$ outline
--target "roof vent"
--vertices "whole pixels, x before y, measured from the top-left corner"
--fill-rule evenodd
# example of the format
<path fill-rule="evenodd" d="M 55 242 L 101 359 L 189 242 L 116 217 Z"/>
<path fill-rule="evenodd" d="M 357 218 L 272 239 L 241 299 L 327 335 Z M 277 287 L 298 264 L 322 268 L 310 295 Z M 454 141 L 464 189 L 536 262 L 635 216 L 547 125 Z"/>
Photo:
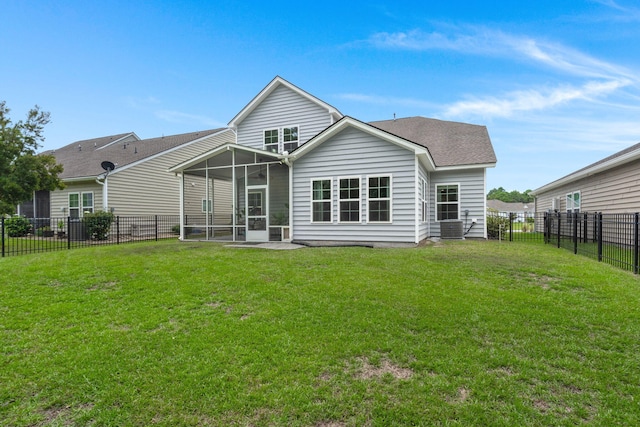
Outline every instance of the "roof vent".
<path fill-rule="evenodd" d="M 440 237 L 443 239 L 463 239 L 463 220 L 443 220 L 439 222 L 440 224 Z"/>
<path fill-rule="evenodd" d="M 80 144 L 78 147 L 78 151 L 82 151 L 82 147 Z"/>

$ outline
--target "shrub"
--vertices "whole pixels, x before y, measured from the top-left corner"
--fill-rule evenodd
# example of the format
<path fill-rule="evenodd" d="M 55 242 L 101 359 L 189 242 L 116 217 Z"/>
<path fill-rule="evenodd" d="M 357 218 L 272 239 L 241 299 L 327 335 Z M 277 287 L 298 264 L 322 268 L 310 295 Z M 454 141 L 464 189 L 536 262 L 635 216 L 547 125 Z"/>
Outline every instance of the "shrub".
<path fill-rule="evenodd" d="M 9 237 L 21 237 L 26 236 L 30 231 L 31 233 L 32 226 L 28 219 L 24 217 L 19 216 L 15 216 L 5 220 L 5 228 L 7 233 Z"/>
<path fill-rule="evenodd" d="M 172 233 L 177 234 L 181 233 L 180 232 L 180 224 L 177 224 L 175 225 L 171 228 L 172 232 Z"/>
<path fill-rule="evenodd" d="M 489 239 L 499 239 L 500 233 L 500 226 L 502 226 L 502 232 L 508 231 L 509 227 L 509 218 L 496 215 L 487 215 L 487 231 Z"/>
<path fill-rule="evenodd" d="M 106 240 L 110 231 L 110 227 L 114 220 L 114 213 L 102 211 L 97 211 L 93 213 L 85 213 L 83 218 L 86 228 L 88 236 L 96 240 Z"/>

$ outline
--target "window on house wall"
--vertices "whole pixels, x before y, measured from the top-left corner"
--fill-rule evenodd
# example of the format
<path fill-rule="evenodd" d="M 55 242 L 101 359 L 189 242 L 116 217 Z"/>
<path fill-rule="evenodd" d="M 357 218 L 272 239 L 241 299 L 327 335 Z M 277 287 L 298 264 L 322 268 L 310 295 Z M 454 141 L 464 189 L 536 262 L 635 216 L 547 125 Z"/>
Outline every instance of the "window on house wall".
<path fill-rule="evenodd" d="M 459 184 L 448 184 L 446 185 L 436 185 L 436 192 L 437 216 L 437 221 L 455 219 L 459 219 Z"/>
<path fill-rule="evenodd" d="M 368 177 L 367 181 L 368 189 L 368 207 L 367 212 L 368 218 L 368 222 L 391 222 L 391 217 L 392 213 L 391 208 L 391 176 L 377 176 L 375 177 Z"/>
<path fill-rule="evenodd" d="M 265 151 L 278 152 L 279 147 L 279 133 L 278 129 L 270 129 L 264 131 L 264 147 Z"/>
<path fill-rule="evenodd" d="M 291 126 L 264 130 L 264 150 L 272 152 L 279 153 L 292 151 L 299 146 L 299 126 Z"/>
<path fill-rule="evenodd" d="M 421 222 L 428 222 L 428 186 L 427 182 L 424 178 L 420 178 L 420 193 L 421 215 Z"/>
<path fill-rule="evenodd" d="M 68 198 L 69 217 L 76 218 L 80 217 L 80 202 L 79 193 L 69 193 Z"/>
<path fill-rule="evenodd" d="M 208 201 L 205 199 L 201 199 L 202 201 L 202 212 L 205 213 L 211 213 L 213 209 L 212 210 L 213 204 L 212 206 L 212 201 L 210 198 Z"/>
<path fill-rule="evenodd" d="M 332 222 L 332 179 L 316 179 L 312 181 L 311 189 L 312 193 L 311 204 L 312 222 Z"/>
<path fill-rule="evenodd" d="M 339 222 L 360 222 L 360 178 L 339 178 L 338 183 L 339 181 Z"/>
<path fill-rule="evenodd" d="M 299 143 L 298 128 L 297 126 L 293 127 L 286 127 L 282 129 L 283 135 L 283 152 L 285 151 L 289 152 L 293 150 L 298 147 Z"/>
<path fill-rule="evenodd" d="M 581 200 L 580 193 L 579 191 L 567 194 L 566 199 L 566 208 L 568 213 L 575 213 L 580 212 L 581 204 Z"/>
<path fill-rule="evenodd" d="M 86 193 L 82 193 L 82 212 L 85 213 L 93 213 L 94 211 L 94 207 L 93 194 L 92 192 L 88 192 Z"/>

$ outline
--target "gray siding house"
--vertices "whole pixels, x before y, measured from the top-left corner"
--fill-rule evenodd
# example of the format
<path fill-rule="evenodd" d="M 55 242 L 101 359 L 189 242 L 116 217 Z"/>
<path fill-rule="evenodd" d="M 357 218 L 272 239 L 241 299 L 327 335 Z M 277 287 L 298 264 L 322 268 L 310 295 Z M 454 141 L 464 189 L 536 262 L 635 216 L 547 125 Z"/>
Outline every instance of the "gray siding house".
<path fill-rule="evenodd" d="M 596 162 L 532 191 L 535 198 L 535 207 L 537 212 L 555 211 L 562 212 L 591 212 L 624 213 L 640 212 L 640 193 L 638 183 L 640 179 L 640 143 L 639 143 Z"/>
<path fill-rule="evenodd" d="M 180 177 L 181 208 L 184 219 L 195 177 L 204 180 L 204 194 L 211 198 L 210 211 L 197 222 L 183 220 L 181 238 L 244 241 L 295 241 L 309 244 L 338 243 L 417 243 L 430 236 L 439 236 L 441 221 L 462 220 L 466 237 L 486 238 L 486 168 L 495 167 L 496 158 L 486 127 L 417 117 L 366 123 L 341 114 L 337 109 L 277 76 L 228 124 L 236 136 L 235 141 L 217 147 L 169 169 Z M 217 215 L 219 209 L 233 214 Z"/>

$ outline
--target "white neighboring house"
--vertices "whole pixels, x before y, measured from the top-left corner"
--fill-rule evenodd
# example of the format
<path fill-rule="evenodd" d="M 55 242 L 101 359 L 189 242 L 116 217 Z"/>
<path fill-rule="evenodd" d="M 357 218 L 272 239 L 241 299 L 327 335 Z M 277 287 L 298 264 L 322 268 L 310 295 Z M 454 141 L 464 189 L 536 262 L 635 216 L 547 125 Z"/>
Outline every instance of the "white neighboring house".
<path fill-rule="evenodd" d="M 486 238 L 486 169 L 496 166 L 496 158 L 486 127 L 469 124 L 414 117 L 366 123 L 341 114 L 336 108 L 277 76 L 245 107 L 230 121 L 229 126 L 235 133 L 235 140 L 200 154 L 169 169 L 180 176 L 180 206 L 183 219 L 181 238 L 258 242 L 271 241 L 292 241 L 313 244 L 365 242 L 417 243 L 430 236 L 440 236 L 441 226 L 451 220 L 461 222 L 465 237 Z M 189 201 L 195 197 L 194 192 L 209 200 L 207 216 L 188 217 Z M 205 180 L 204 189 L 198 189 L 192 185 L 195 179 Z"/>

